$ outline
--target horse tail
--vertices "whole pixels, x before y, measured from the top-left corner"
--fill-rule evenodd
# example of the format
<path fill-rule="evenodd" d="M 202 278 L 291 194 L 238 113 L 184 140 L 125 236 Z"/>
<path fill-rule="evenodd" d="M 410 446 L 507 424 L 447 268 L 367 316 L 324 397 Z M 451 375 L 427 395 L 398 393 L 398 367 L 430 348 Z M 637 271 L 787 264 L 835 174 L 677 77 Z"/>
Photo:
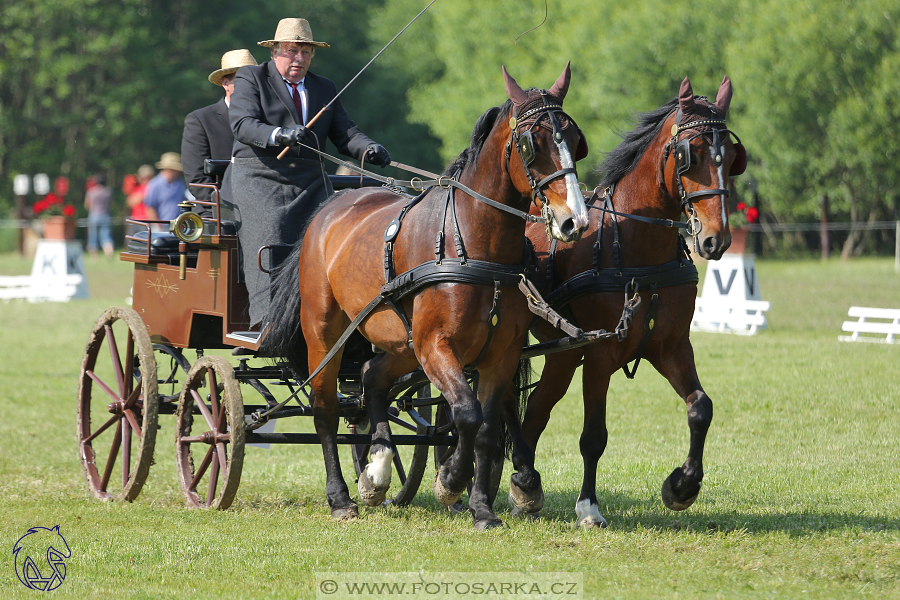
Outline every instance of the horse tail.
<path fill-rule="evenodd" d="M 260 353 L 265 356 L 285 358 L 298 377 L 305 379 L 308 372 L 308 353 L 306 343 L 301 330 L 300 317 L 301 298 L 299 293 L 300 279 L 299 267 L 302 242 L 302 237 L 288 256 L 276 270 L 271 282 L 271 296 L 268 317 L 268 325 L 260 346 Z"/>
<path fill-rule="evenodd" d="M 528 402 L 533 374 L 530 358 L 521 358 L 513 377 L 511 392 L 518 398 L 508 398 L 509 401 L 503 412 L 500 427 L 498 447 L 506 458 L 510 458 L 512 450 L 512 438 L 508 424 L 508 419 L 514 419 L 519 422 Z"/>

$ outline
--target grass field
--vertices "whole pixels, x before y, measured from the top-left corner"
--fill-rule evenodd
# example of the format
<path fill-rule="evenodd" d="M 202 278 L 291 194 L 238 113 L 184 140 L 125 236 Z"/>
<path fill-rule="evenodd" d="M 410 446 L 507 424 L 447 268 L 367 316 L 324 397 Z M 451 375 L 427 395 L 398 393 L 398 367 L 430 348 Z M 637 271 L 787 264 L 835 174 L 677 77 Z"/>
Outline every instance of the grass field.
<path fill-rule="evenodd" d="M 324 471 L 319 447 L 248 448 L 238 499 L 230 510 L 217 513 L 184 509 L 175 478 L 172 417 L 162 416 L 154 468 L 140 497 L 131 505 L 99 503 L 89 497 L 76 454 L 75 398 L 80 360 L 91 325 L 106 307 L 125 304 L 132 270 L 125 262 L 87 262 L 91 299 L 61 304 L 0 303 L 0 511 L 0 539 L 7 549 L 0 573 L 0 598 L 36 597 L 17 580 L 10 550 L 29 527 L 59 525 L 72 550 L 65 582 L 53 594 L 66 598 L 315 598 L 317 572 L 457 572 L 582 573 L 584 598 L 900 598 L 900 347 L 837 342 L 849 305 L 900 307 L 900 278 L 889 258 L 847 261 L 757 262 L 763 299 L 771 301 L 769 329 L 752 338 L 712 334 L 692 335 L 701 379 L 716 408 L 707 444 L 704 489 L 695 505 L 681 514 L 666 510 L 659 497 L 660 484 L 684 460 L 689 443 L 684 404 L 646 362 L 634 382 L 616 374 L 609 393 L 610 443 L 599 467 L 601 511 L 611 525 L 604 531 L 576 530 L 573 506 L 580 486 L 580 382 L 557 407 L 537 454 L 548 498 L 543 521 L 522 522 L 509 519 L 505 498 L 509 466 L 496 508 L 508 526 L 484 533 L 473 532 L 469 515 L 452 516 L 438 506 L 425 483 L 411 508 L 361 509 L 361 519 L 349 525 L 331 522 L 324 496 Z M 29 273 L 31 262 L 0 254 L 0 275 Z M 348 459 L 343 471 L 356 495 Z"/>

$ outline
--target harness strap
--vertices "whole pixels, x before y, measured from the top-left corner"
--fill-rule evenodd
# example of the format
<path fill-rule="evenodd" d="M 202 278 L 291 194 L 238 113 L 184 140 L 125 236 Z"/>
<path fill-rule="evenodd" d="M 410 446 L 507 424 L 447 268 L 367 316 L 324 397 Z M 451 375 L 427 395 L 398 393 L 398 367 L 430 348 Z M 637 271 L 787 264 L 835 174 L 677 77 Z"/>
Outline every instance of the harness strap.
<path fill-rule="evenodd" d="M 655 327 L 658 304 L 658 286 L 655 284 L 651 284 L 651 300 L 646 319 L 644 331 L 633 366 L 630 370 L 626 363 L 622 368 L 624 373 L 628 379 L 633 379 L 640 363 L 649 337 Z"/>
<path fill-rule="evenodd" d="M 614 269 L 602 269 L 596 272 L 592 271 L 583 272 L 569 279 L 548 295 L 548 302 L 559 310 L 580 295 L 597 292 L 614 292 L 625 291 L 632 281 L 641 288 L 655 284 L 659 287 L 666 287 L 699 282 L 698 271 L 693 263 L 684 263 L 680 260 L 674 260 L 663 264 L 649 267 L 629 268 L 622 269 L 620 274 Z"/>
<path fill-rule="evenodd" d="M 359 166 L 332 156 L 314 147 L 300 144 L 303 147 L 334 163 L 345 167 L 355 172 L 372 178 L 392 188 L 396 186 L 407 187 L 419 192 L 424 192 L 427 187 L 439 186 L 446 188 L 454 187 L 461 190 L 475 199 L 497 209 L 514 215 L 528 222 L 546 224 L 546 218 L 533 215 L 498 202 L 479 194 L 465 185 L 446 176 L 439 176 L 435 179 L 429 180 L 399 180 L 381 175 L 364 169 Z"/>
<path fill-rule="evenodd" d="M 481 361 L 491 342 L 495 329 L 499 323 L 499 304 L 501 296 L 500 284 L 499 281 L 494 281 L 494 292 L 492 306 L 488 316 L 488 333 L 486 341 L 475 361 L 464 368 L 474 370 Z"/>
<path fill-rule="evenodd" d="M 571 337 L 578 339 L 582 338 L 584 333 L 583 330 L 573 325 L 558 313 L 544 300 L 539 292 L 532 282 L 523 276 L 518 283 L 519 290 L 526 296 L 528 303 L 528 307 L 531 312 L 547 321 L 556 328 L 561 330 Z"/>

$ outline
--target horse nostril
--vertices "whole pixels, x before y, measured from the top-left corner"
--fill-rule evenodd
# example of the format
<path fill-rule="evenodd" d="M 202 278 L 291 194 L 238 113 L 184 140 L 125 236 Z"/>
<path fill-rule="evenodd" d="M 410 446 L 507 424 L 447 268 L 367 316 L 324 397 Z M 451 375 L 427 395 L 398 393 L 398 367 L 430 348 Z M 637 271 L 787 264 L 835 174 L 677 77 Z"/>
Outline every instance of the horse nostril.
<path fill-rule="evenodd" d="M 574 218 L 567 218 L 561 223 L 560 228 L 561 233 L 568 238 L 572 236 L 576 230 L 576 227 Z"/>
<path fill-rule="evenodd" d="M 713 255 L 717 250 L 719 245 L 716 236 L 708 236 L 702 240 L 701 248 L 708 254 Z"/>

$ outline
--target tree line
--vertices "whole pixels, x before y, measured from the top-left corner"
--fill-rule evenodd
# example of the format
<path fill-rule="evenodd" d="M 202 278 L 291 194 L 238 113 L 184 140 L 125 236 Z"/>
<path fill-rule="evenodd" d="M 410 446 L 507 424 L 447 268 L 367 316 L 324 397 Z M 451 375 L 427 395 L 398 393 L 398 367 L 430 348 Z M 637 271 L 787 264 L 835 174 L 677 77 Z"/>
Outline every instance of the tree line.
<path fill-rule="evenodd" d="M 600 176 L 592 171 L 633 125 L 637 113 L 654 110 L 676 95 L 682 78 L 689 75 L 696 93 L 714 96 L 723 75 L 731 76 L 735 92 L 728 123 L 748 148 L 748 174 L 735 181 L 735 200 L 759 196 L 764 219 L 775 222 L 818 221 L 826 197 L 832 220 L 877 221 L 899 218 L 900 136 L 895 135 L 900 109 L 899 4 L 894 0 L 788 2 L 761 0 L 620 3 L 609 0 L 521 0 L 517 1 L 439 0 L 345 92 L 344 105 L 363 130 L 390 149 L 394 159 L 437 171 L 467 146 L 477 116 L 505 99 L 500 69 L 502 63 L 523 86 L 549 87 L 570 59 L 574 76 L 565 107 L 586 133 L 592 152 L 580 166 L 581 179 L 594 184 Z M 280 17 L 308 17 L 315 35 L 333 46 L 317 53 L 312 70 L 333 79 L 341 87 L 426 4 L 427 0 L 317 0 L 276 3 L 217 2 L 214 6 L 194 0 L 37 0 L 26 3 L 4 3 L 0 11 L 0 201 L 9 208 L 14 174 L 43 172 L 70 176 L 75 190 L 88 174 L 103 169 L 113 181 L 179 146 L 184 114 L 216 100 L 220 92 L 205 80 L 225 51 L 246 46 L 260 62 L 269 57 L 255 42 L 270 37 Z M 849 239 L 852 252 L 861 250 L 862 239 Z"/>

